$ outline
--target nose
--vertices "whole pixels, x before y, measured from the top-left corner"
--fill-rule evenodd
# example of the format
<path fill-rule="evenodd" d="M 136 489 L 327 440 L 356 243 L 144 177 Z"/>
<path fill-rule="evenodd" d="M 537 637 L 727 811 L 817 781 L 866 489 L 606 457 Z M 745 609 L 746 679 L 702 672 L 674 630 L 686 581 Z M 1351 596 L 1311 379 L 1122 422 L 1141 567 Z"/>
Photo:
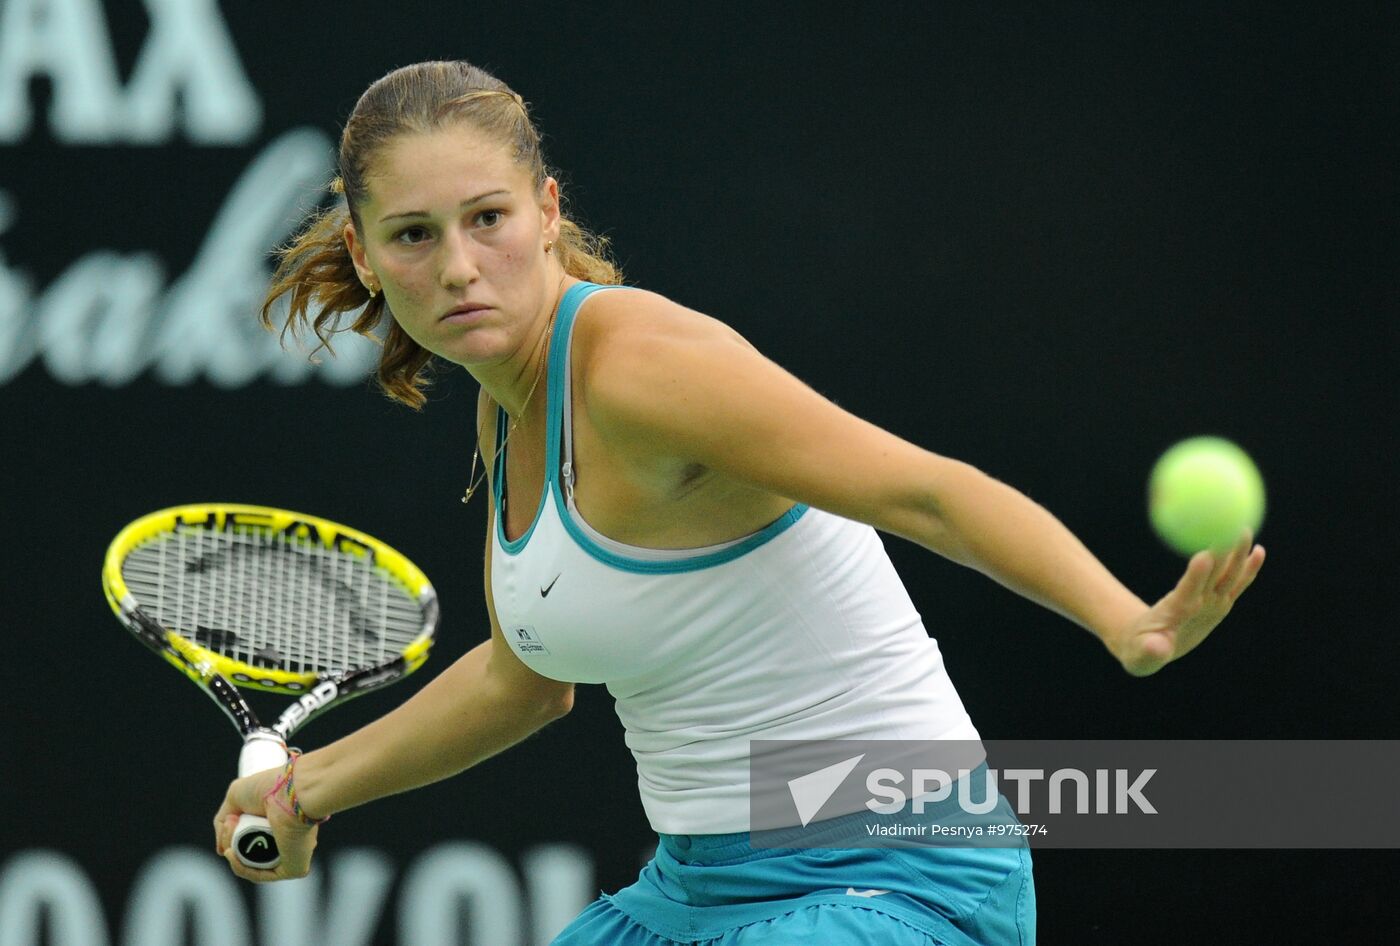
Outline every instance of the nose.
<path fill-rule="evenodd" d="M 466 287 L 478 277 L 478 268 L 474 254 L 475 249 L 471 241 L 454 227 L 446 232 L 440 242 L 439 249 L 439 282 L 443 288 L 455 291 Z"/>

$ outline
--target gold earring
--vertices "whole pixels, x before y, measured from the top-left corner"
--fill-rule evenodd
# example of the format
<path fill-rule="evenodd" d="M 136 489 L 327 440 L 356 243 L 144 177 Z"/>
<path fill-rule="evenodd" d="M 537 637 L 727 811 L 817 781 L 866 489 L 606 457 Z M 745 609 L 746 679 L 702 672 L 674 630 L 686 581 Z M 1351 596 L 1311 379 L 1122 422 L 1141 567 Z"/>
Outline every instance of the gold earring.
<path fill-rule="evenodd" d="M 545 245 L 545 249 L 546 255 L 550 253 L 554 244 L 554 241 L 548 241 Z"/>
<path fill-rule="evenodd" d="M 378 287 L 372 287 L 367 285 L 366 287 L 372 300 L 377 296 L 378 291 Z"/>

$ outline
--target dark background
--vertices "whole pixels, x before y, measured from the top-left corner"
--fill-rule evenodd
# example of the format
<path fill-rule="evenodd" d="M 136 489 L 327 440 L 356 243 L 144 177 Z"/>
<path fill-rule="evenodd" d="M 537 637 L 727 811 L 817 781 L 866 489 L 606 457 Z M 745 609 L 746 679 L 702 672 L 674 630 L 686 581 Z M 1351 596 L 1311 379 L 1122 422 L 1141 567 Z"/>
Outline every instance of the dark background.
<path fill-rule="evenodd" d="M 391 68 L 426 58 L 467 58 L 498 73 L 530 102 L 575 214 L 611 237 L 628 280 L 729 322 L 772 358 L 845 407 L 931 450 L 967 461 L 1028 494 L 1064 521 L 1126 585 L 1151 602 L 1170 590 L 1185 565 L 1152 536 L 1145 515 L 1145 476 L 1167 445 L 1202 432 L 1231 437 L 1256 458 L 1269 490 L 1265 569 L 1220 630 L 1199 651 L 1148 680 L 1126 677 L 1090 635 L 975 574 L 892 537 L 886 542 L 984 738 L 1386 738 L 1395 736 L 1394 518 L 1397 306 L 1397 7 L 1269 4 L 878 5 L 840 10 L 799 5 L 362 4 L 220 6 L 265 113 L 257 141 L 245 147 L 59 145 L 45 122 L 50 86 L 34 81 L 35 125 L 23 141 L 0 148 L 0 186 L 19 209 L 0 243 L 6 265 L 46 287 L 78 256 L 99 248 L 157 253 L 170 275 L 186 270 L 230 184 L 267 140 L 306 124 L 334 137 L 364 86 Z M 458 503 L 472 452 L 474 385 L 447 371 L 421 414 L 389 404 L 368 385 L 166 386 L 145 375 L 125 386 L 59 384 L 38 361 L 0 390 L 5 518 L 17 539 L 5 553 L 8 646 L 0 856 L 37 848 L 64 852 L 97 883 L 112 930 L 119 930 L 131 877 L 154 850 L 206 839 L 237 749 L 229 727 L 193 688 L 151 659 L 112 620 L 97 584 L 105 544 L 129 518 L 171 504 L 221 498 L 282 506 L 349 522 L 403 549 L 435 580 L 447 617 L 437 652 L 419 677 L 318 720 L 299 741 L 321 745 L 401 700 L 487 634 L 480 588 L 484 506 Z M 1042 942 L 1306 941 L 1312 934 L 1394 936 L 1395 852 L 1040 852 L 1035 860 Z M 604 688 L 581 686 L 575 712 L 523 745 L 456 780 L 336 817 L 321 846 L 376 845 L 401 865 L 444 837 L 483 841 L 511 857 L 535 842 L 569 841 L 591 852 L 602 890 L 630 883 L 651 836 L 635 793 L 634 769 Z M 140 4 L 103 5 L 123 79 L 149 28 Z M 1293 777 L 1317 781 L 1320 799 L 1354 773 L 1311 771 L 1303 759 Z"/>

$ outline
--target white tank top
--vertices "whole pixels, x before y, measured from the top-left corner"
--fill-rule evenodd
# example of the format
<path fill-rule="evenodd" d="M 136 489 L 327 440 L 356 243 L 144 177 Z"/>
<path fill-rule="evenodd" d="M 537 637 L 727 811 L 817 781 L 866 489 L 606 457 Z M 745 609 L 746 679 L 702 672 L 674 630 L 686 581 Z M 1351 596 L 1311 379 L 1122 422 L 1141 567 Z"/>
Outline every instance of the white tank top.
<path fill-rule="evenodd" d="M 607 684 L 637 765 L 640 796 L 654 831 L 672 834 L 734 833 L 749 829 L 748 754 L 751 739 L 978 739 L 978 735 L 944 669 L 943 661 L 872 527 L 799 504 L 759 532 L 720 545 L 684 550 L 658 550 L 625 545 L 603 536 L 585 522 L 573 502 L 570 354 L 573 323 L 579 307 L 593 291 L 618 288 L 578 282 L 567 291 L 557 314 L 547 368 L 546 483 L 531 525 L 517 541 L 506 541 L 501 508 L 505 452 L 497 458 L 491 589 L 505 638 L 526 665 L 553 680 Z M 504 413 L 499 412 L 497 443 L 504 435 Z"/>

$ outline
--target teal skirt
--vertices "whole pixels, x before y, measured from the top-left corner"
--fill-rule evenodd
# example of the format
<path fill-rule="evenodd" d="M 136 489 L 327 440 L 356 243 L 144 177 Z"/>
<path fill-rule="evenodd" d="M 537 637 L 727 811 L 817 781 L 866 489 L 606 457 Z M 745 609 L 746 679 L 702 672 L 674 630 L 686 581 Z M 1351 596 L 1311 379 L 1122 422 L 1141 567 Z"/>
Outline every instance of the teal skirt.
<path fill-rule="evenodd" d="M 874 944 L 889 946 L 1033 946 L 1035 939 L 1035 898 L 1029 850 L 1024 844 L 1016 847 L 754 848 L 747 833 L 719 835 L 660 835 L 657 851 L 634 884 L 594 902 L 553 941 L 554 946 L 642 946 L 796 944 L 815 946 Z M 1006 798 L 999 799 L 999 816 L 1015 819 Z"/>

